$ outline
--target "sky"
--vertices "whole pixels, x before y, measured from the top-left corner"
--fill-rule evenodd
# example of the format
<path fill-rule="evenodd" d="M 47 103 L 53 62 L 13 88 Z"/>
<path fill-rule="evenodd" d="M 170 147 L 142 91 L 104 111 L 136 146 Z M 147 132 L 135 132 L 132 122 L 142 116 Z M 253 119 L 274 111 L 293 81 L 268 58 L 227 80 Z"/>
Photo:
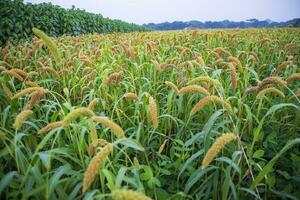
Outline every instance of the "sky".
<path fill-rule="evenodd" d="M 24 2 L 38 3 L 45 2 L 50 2 L 55 5 L 58 5 L 65 8 L 71 8 L 73 4 L 77 8 L 83 9 L 89 12 L 102 14 L 104 17 L 108 17 L 112 19 L 120 19 L 125 21 L 139 24 L 150 23 L 150 22 L 157 23 L 165 22 L 198 20 L 199 21 L 219 21 L 227 19 L 234 21 L 241 21 L 253 18 L 261 20 L 268 19 L 275 21 L 286 21 L 291 19 L 300 17 L 300 0 L 24 0 Z"/>

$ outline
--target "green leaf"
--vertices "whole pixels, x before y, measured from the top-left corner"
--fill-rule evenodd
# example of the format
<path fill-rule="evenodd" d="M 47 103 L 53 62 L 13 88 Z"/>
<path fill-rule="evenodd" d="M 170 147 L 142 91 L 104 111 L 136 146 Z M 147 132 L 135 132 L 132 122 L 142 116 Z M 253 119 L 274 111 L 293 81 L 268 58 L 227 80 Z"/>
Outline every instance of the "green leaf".
<path fill-rule="evenodd" d="M 132 139 L 126 138 L 125 139 L 121 139 L 116 142 L 115 144 L 121 144 L 125 146 L 125 147 L 129 147 L 139 151 L 144 151 L 144 147 L 140 144 Z"/>
<path fill-rule="evenodd" d="M 284 107 L 289 107 L 287 106 L 293 107 L 294 107 L 294 108 L 299 110 L 299 107 L 293 104 L 287 103 L 280 103 L 282 104 L 278 104 L 271 107 L 268 111 L 264 117 L 264 118 L 275 112 L 280 109 Z"/>
<path fill-rule="evenodd" d="M 122 184 L 121 186 L 123 180 L 126 178 L 125 174 L 127 170 L 127 168 L 125 167 L 121 167 L 119 170 L 119 171 L 116 177 L 115 183 L 115 187 L 117 188 L 121 188 Z"/>
<path fill-rule="evenodd" d="M 191 156 L 184 164 L 181 170 L 178 175 L 178 179 L 180 177 L 184 170 L 188 167 L 190 163 L 204 153 L 204 149 L 199 150 L 197 153 L 196 153 Z"/>
<path fill-rule="evenodd" d="M 198 138 L 204 137 L 205 139 L 205 146 L 208 150 L 210 144 L 209 143 L 208 141 L 209 137 L 209 133 L 217 118 L 222 114 L 224 110 L 218 110 L 209 118 L 207 122 L 204 126 L 202 131 L 193 136 L 187 142 L 186 140 L 185 146 L 189 146 L 193 144 L 197 141 L 200 139 Z"/>
<path fill-rule="evenodd" d="M 144 164 L 142 167 L 144 171 L 140 176 L 141 180 L 145 180 L 143 181 L 149 180 L 153 178 L 153 173 L 150 166 L 145 166 Z"/>
<path fill-rule="evenodd" d="M 280 103 L 282 104 L 279 104 L 272 106 L 261 120 L 259 123 L 259 124 L 255 130 L 254 129 L 253 136 L 253 140 L 251 145 L 250 148 L 247 149 L 247 154 L 250 156 L 252 156 L 253 150 L 254 145 L 256 141 L 257 141 L 259 137 L 265 120 L 267 116 L 268 116 L 280 109 L 284 107 L 289 107 L 287 106 L 293 107 L 297 109 L 299 109 L 296 105 L 292 104 L 284 103 Z"/>
<path fill-rule="evenodd" d="M 260 150 L 255 151 L 253 155 L 253 158 L 260 158 L 264 156 L 264 151 L 260 149 Z"/>
<path fill-rule="evenodd" d="M 263 179 L 272 169 L 275 163 L 283 153 L 284 153 L 289 149 L 295 145 L 298 144 L 300 144 L 300 138 L 296 138 L 296 139 L 289 141 L 287 143 L 273 158 L 272 160 L 268 162 L 262 170 L 256 177 L 252 183 L 251 185 L 251 189 L 254 189 Z"/>
<path fill-rule="evenodd" d="M 13 179 L 15 175 L 16 176 L 18 174 L 17 171 L 12 171 L 8 173 L 3 177 L 1 178 L 0 185 L 0 194 L 2 194 L 2 192 L 10 183 Z"/>
<path fill-rule="evenodd" d="M 240 169 L 238 165 L 234 162 L 232 162 L 234 161 L 226 157 L 220 157 L 215 160 L 219 161 L 224 162 L 228 164 L 230 166 L 239 174 L 240 174 Z"/>
<path fill-rule="evenodd" d="M 114 175 L 108 170 L 104 168 L 104 169 L 101 170 L 105 177 L 107 181 L 107 185 L 110 190 L 114 190 L 115 188 L 115 180 L 114 182 L 115 178 Z"/>
<path fill-rule="evenodd" d="M 72 171 L 70 165 L 64 165 L 60 167 L 59 167 L 54 173 L 51 177 L 48 184 L 49 188 L 49 192 L 50 196 L 51 194 L 53 195 L 55 189 L 58 185 L 60 183 L 59 180 L 63 175 L 72 173 Z"/>
<path fill-rule="evenodd" d="M 224 172 L 225 177 L 222 187 L 222 200 L 226 200 L 228 199 L 228 195 L 230 186 L 230 170 L 231 172 L 230 168 L 226 168 L 226 170 L 224 170 L 225 174 Z"/>
<path fill-rule="evenodd" d="M 204 168 L 204 169 L 201 167 L 199 168 L 195 171 L 192 173 L 185 186 L 184 192 L 188 194 L 189 191 L 196 182 L 202 178 L 202 176 L 203 176 L 208 172 L 214 169 L 216 169 L 216 167 L 212 167 Z"/>
<path fill-rule="evenodd" d="M 252 189 L 242 187 L 241 186 L 240 191 L 243 191 L 247 193 L 252 195 L 253 196 L 257 199 L 261 200 L 260 196 L 255 193 Z"/>

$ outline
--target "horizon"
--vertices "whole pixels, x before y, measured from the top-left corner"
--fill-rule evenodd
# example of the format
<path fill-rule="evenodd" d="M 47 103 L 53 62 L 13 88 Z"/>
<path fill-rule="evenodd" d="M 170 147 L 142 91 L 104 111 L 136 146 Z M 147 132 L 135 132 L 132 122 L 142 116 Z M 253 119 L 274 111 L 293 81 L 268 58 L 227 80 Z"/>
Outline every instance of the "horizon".
<path fill-rule="evenodd" d="M 68 1 L 50 0 L 24 0 L 25 3 L 49 3 L 65 8 L 72 8 L 73 4 L 76 8 L 93 13 L 100 14 L 104 17 L 120 20 L 141 25 L 152 23 L 163 23 L 167 22 L 171 23 L 177 21 L 199 21 L 203 22 L 212 21 L 222 21 L 226 20 L 238 22 L 241 21 L 246 21 L 250 19 L 265 20 L 269 20 L 277 22 L 282 22 L 291 20 L 300 17 L 298 13 L 298 9 L 300 6 L 300 1 L 296 0 L 266 0 L 262 1 L 258 0 L 251 1 L 231 0 L 226 2 L 219 0 L 212 0 L 209 2 L 197 2 L 193 0 L 187 0 L 183 2 L 178 0 L 162 0 L 164 1 L 154 0 L 150 2 L 145 0 L 131 0 L 127 1 L 119 0 L 112 0 L 108 2 L 101 0 L 91 0 L 87 1 L 77 0 Z M 216 5 L 219 9 L 218 12 L 215 11 Z M 205 9 L 200 10 L 205 6 Z"/>
<path fill-rule="evenodd" d="M 273 22 L 277 22 L 279 23 L 288 21 L 296 19 L 300 19 L 300 17 L 296 17 L 296 18 L 289 19 L 282 21 L 276 21 L 269 19 L 260 19 L 254 18 L 248 19 L 237 21 L 227 19 L 219 20 L 213 20 L 201 21 L 197 20 L 181 21 L 176 20 L 174 21 L 167 21 L 155 23 L 154 24 L 170 23 L 177 22 L 185 22 L 196 21 L 204 23 L 209 22 L 221 22 L 225 21 L 236 22 L 244 22 L 249 21 L 255 19 L 253 20 L 265 21 L 269 20 Z M 145 24 L 150 24 L 154 22 L 149 22 L 151 23 L 147 23 Z"/>

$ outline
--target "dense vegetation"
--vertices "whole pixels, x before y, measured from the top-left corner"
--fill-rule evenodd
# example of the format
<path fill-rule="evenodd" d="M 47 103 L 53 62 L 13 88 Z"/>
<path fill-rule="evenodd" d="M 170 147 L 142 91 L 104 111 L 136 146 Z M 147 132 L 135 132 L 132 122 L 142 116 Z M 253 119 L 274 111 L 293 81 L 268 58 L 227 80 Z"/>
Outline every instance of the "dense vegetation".
<path fill-rule="evenodd" d="M 31 28 L 36 27 L 47 32 L 51 36 L 60 36 L 64 34 L 73 36 L 76 35 L 91 33 L 99 33 L 122 32 L 143 31 L 148 30 L 142 26 L 127 23 L 120 20 L 113 20 L 103 17 L 99 14 L 88 13 L 82 10 L 73 8 L 71 9 L 65 9 L 58 6 L 55 6 L 50 3 L 32 4 L 30 3 L 24 4 L 22 0 L 0 0 L 0 46 L 4 45 L 9 40 L 15 41 L 17 40 L 30 38 L 33 36 Z"/>
<path fill-rule="evenodd" d="M 284 22 L 276 22 L 268 20 L 264 20 L 250 19 L 246 21 L 240 21 L 238 22 L 226 20 L 220 21 L 209 21 L 203 22 L 194 20 L 192 21 L 185 22 L 179 21 L 169 22 L 159 23 L 155 24 L 155 23 L 144 24 L 144 26 L 154 30 L 171 30 L 192 29 L 205 29 L 226 28 L 264 28 L 285 27 L 299 27 L 300 25 L 299 23 L 300 19 L 296 17 L 296 19 L 289 20 Z"/>
<path fill-rule="evenodd" d="M 73 37 L 66 36 L 49 39 L 41 30 L 33 29 L 38 38 L 17 45 L 9 44 L 1 50 L 0 75 L 0 193 L 1 199 L 111 199 L 224 199 L 300 199 L 300 194 L 300 108 L 300 70 L 300 30 L 295 29 L 190 31 L 111 34 L 92 34 Z"/>

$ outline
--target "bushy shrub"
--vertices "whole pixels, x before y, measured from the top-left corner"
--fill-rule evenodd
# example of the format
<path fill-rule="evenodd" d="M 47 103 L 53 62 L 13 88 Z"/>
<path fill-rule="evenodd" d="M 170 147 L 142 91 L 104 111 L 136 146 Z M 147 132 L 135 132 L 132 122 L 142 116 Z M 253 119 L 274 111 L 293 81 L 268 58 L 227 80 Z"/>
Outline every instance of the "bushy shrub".
<path fill-rule="evenodd" d="M 147 31 L 145 27 L 130 23 L 127 23 L 120 20 L 113 20 L 108 18 L 104 18 L 101 14 L 95 14 L 86 12 L 86 11 L 74 8 L 70 9 L 66 9 L 53 5 L 50 3 L 32 4 L 30 3 L 24 4 L 22 0 L 0 0 L 0 45 L 2 46 L 9 40 L 18 41 L 21 39 L 27 39 L 33 36 L 31 29 L 35 27 L 46 32 L 49 36 L 59 36 L 64 34 L 71 35 L 77 35 L 91 33 L 125 32 L 138 31 Z"/>

